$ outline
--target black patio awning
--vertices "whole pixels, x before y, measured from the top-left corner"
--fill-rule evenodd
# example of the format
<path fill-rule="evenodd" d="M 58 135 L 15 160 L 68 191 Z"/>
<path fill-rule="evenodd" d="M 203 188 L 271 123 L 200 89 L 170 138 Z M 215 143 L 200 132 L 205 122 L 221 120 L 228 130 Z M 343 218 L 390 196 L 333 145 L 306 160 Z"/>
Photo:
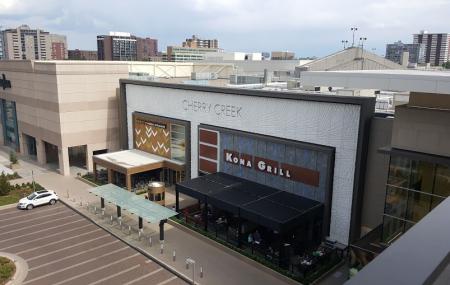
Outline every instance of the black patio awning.
<path fill-rule="evenodd" d="M 227 174 L 218 172 L 180 183 L 176 185 L 176 190 L 190 196 L 209 203 L 219 208 L 242 217 L 256 224 L 262 225 L 271 229 L 281 232 L 294 228 L 311 216 L 320 216 L 323 212 L 323 204 L 319 202 L 287 192 Z"/>

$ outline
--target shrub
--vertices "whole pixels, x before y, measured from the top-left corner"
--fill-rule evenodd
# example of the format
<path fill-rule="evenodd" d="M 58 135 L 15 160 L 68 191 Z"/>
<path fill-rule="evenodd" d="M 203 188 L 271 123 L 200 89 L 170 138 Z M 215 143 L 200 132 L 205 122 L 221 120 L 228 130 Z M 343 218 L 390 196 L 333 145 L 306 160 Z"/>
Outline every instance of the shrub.
<path fill-rule="evenodd" d="M 16 164 L 18 161 L 17 156 L 15 151 L 11 151 L 9 155 L 10 162 L 13 164 Z"/>
<path fill-rule="evenodd" d="M 11 186 L 7 179 L 5 174 L 3 172 L 0 176 L 0 196 L 5 196 L 9 194 L 10 192 L 12 187 Z"/>

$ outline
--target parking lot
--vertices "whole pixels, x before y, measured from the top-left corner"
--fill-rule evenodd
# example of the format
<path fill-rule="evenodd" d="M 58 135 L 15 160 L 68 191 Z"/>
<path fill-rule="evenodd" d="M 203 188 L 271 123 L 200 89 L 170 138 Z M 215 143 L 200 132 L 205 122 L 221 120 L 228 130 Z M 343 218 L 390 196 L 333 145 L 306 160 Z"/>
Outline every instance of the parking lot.
<path fill-rule="evenodd" d="M 44 284 L 91 284 L 151 284 L 166 285 L 186 284 L 184 281 L 152 261 L 61 203 L 51 206 L 43 206 L 29 211 L 25 210 L 11 209 L 0 210 L 0 251 L 12 253 L 24 258 L 28 264 L 29 269 L 28 274 L 23 284 L 31 285 Z"/>

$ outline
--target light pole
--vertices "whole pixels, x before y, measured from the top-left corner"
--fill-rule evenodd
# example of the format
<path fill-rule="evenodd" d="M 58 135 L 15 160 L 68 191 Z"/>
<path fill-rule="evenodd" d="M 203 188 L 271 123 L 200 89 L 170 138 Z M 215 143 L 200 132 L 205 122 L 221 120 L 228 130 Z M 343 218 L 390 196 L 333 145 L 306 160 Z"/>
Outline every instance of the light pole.
<path fill-rule="evenodd" d="M 348 40 L 342 40 L 341 43 L 342 43 L 345 50 L 346 47 L 347 42 L 348 44 Z"/>
<path fill-rule="evenodd" d="M 363 55 L 364 49 L 364 43 L 367 39 L 367 37 L 360 37 L 361 45 L 361 52 L 362 66 L 361 70 L 364 70 L 364 59 Z"/>
<path fill-rule="evenodd" d="M 189 265 L 192 265 L 192 270 L 193 268 L 192 275 L 192 284 L 195 285 L 195 264 L 196 264 L 195 260 L 191 259 L 192 258 L 187 258 L 186 261 L 186 269 L 189 269 Z"/>
<path fill-rule="evenodd" d="M 356 27 L 351 27 L 352 35 L 353 33 L 352 38 L 352 47 L 354 47 L 355 39 L 355 32 L 359 29 Z"/>

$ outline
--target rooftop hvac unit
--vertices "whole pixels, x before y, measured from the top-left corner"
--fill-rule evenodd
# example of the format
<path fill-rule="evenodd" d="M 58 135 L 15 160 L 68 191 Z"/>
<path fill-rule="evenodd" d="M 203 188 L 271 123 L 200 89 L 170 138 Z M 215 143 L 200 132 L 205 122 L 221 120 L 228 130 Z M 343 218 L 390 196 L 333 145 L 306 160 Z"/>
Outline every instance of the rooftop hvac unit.
<path fill-rule="evenodd" d="M 218 79 L 218 73 L 210 72 L 192 72 L 191 75 L 191 80 L 213 80 Z"/>

